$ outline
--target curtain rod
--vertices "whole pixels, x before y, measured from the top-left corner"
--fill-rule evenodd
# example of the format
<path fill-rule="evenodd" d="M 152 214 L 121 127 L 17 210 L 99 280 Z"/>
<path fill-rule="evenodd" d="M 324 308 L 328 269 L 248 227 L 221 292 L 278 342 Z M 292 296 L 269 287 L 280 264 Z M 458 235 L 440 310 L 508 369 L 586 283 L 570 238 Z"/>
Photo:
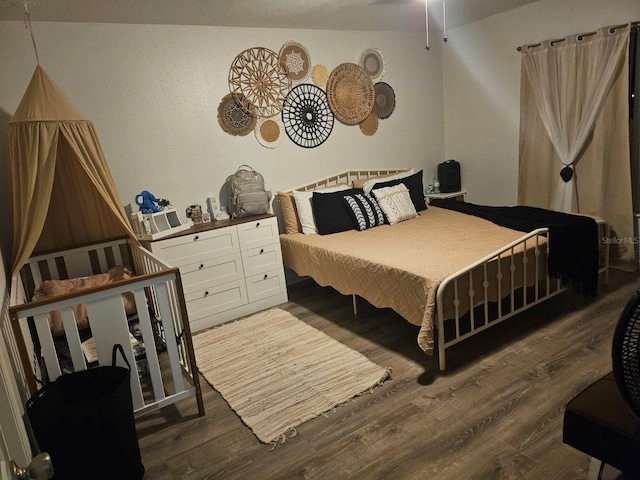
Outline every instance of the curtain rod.
<path fill-rule="evenodd" d="M 616 25 L 609 27 L 609 29 L 614 31 L 619 28 L 629 25 L 631 28 L 640 26 L 640 21 L 635 21 L 633 22 Z M 585 38 L 596 34 L 597 32 L 593 31 L 591 32 L 583 33 L 577 35 L 578 40 L 581 41 Z M 566 37 L 562 38 L 554 39 L 548 41 L 551 46 L 561 42 L 566 41 Z M 533 44 L 525 45 L 525 47 L 530 48 L 541 46 L 542 42 Z M 516 50 L 519 52 L 522 51 L 523 46 L 518 46 Z"/>

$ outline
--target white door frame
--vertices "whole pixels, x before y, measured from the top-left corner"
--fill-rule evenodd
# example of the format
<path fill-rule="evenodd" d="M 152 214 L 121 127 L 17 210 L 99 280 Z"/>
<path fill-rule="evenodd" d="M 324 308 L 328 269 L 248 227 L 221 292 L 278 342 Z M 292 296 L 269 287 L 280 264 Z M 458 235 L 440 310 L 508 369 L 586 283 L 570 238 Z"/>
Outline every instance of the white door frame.
<path fill-rule="evenodd" d="M 9 352 L 16 351 L 10 347 L 9 339 L 13 338 L 8 311 L 9 297 L 3 259 L 0 251 L 0 384 L 0 460 L 8 461 L 13 460 L 20 466 L 28 465 L 33 456 L 23 418 L 24 410 Z"/>

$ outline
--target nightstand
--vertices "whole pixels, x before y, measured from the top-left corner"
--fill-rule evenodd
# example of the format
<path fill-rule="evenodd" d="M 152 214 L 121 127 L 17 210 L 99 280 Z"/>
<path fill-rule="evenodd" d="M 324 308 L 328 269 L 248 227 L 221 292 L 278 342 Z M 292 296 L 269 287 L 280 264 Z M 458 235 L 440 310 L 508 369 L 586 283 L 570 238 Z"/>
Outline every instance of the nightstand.
<path fill-rule="evenodd" d="M 466 191 L 456 191 L 458 192 L 440 193 L 435 193 L 425 194 L 425 198 L 428 200 L 433 199 L 446 199 L 453 198 L 459 201 L 465 201 L 466 197 Z"/>

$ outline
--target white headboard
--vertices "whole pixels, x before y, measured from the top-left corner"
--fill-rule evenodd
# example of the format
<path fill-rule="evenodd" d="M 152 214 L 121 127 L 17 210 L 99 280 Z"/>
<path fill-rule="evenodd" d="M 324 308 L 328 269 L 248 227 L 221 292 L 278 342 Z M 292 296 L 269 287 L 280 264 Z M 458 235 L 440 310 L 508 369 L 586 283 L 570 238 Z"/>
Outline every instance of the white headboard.
<path fill-rule="evenodd" d="M 301 191 L 307 191 L 331 187 L 340 184 L 346 184 L 351 185 L 354 180 L 367 180 L 373 178 L 388 176 L 408 171 L 412 168 L 408 167 L 406 168 L 385 168 L 373 169 L 349 170 L 333 175 L 302 185 L 284 191 L 289 192 L 294 190 Z M 276 194 L 272 202 L 272 210 L 278 219 L 279 232 L 284 232 L 284 222 L 281 208 Z"/>
<path fill-rule="evenodd" d="M 292 188 L 288 191 L 292 190 L 305 191 L 313 190 L 330 187 L 339 184 L 351 184 L 353 180 L 365 180 L 378 177 L 391 175 L 410 170 L 410 168 L 386 168 L 383 169 L 349 170 L 299 186 Z"/>

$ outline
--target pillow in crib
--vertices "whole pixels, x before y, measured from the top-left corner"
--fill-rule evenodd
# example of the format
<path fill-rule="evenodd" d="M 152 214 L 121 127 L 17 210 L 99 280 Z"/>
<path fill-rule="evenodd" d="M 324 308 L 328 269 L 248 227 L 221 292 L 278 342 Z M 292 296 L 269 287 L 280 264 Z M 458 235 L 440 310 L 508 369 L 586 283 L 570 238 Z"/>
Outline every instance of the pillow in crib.
<path fill-rule="evenodd" d="M 122 266 L 115 266 L 105 273 L 63 280 L 48 280 L 43 282 L 34 293 L 33 299 L 34 301 L 54 298 L 69 293 L 76 293 L 86 289 L 115 282 L 116 281 L 127 279 L 133 276 L 132 272 L 128 267 Z M 48 322 L 53 336 L 60 336 L 64 334 L 64 329 L 61 312 L 58 310 L 47 313 Z M 72 307 L 78 330 L 82 330 L 89 327 L 89 321 L 86 306 L 85 304 L 77 304 Z M 135 301 L 133 292 L 126 292 L 122 294 L 124 308 L 127 315 L 132 315 L 136 313 Z"/>

